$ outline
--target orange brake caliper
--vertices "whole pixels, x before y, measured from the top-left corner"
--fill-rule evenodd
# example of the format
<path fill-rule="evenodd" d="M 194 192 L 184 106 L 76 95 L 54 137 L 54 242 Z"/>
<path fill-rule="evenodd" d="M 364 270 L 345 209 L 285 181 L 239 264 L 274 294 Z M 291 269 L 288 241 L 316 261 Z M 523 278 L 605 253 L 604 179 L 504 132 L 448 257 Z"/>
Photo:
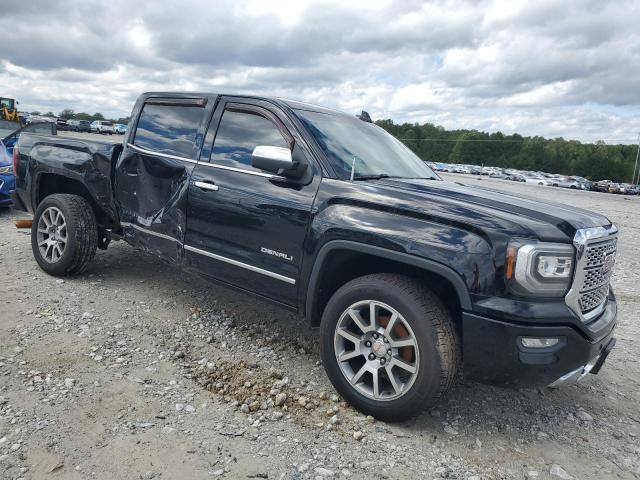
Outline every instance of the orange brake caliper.
<path fill-rule="evenodd" d="M 409 337 L 409 333 L 405 327 L 401 323 L 397 323 L 393 328 L 393 332 L 396 338 L 401 339 L 407 337 Z M 402 347 L 399 349 L 402 358 L 408 362 L 411 362 L 413 359 L 413 354 L 412 347 Z M 378 322 L 382 327 L 386 327 L 390 320 L 390 316 L 384 315 L 378 316 Z"/>

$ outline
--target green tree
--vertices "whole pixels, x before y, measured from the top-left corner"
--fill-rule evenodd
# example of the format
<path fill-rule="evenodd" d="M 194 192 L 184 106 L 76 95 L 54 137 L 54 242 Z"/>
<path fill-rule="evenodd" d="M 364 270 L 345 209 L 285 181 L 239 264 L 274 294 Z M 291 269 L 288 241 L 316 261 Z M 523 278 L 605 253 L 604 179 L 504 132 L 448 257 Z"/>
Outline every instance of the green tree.
<path fill-rule="evenodd" d="M 61 111 L 58 116 L 61 118 L 66 119 L 70 119 L 74 118 L 74 111 L 71 109 L 65 109 Z"/>
<path fill-rule="evenodd" d="M 562 138 L 546 139 L 542 137 L 524 137 L 518 134 L 506 135 L 500 132 L 489 133 L 472 130 L 447 130 L 442 127 L 429 123 L 420 124 L 414 123 L 395 124 L 391 119 L 383 119 L 375 123 L 402 141 L 423 160 L 437 162 L 449 161 L 455 163 L 474 164 L 581 176 L 593 180 L 610 179 L 621 182 L 631 181 L 637 146 L 633 145 L 607 145 L 603 142 L 588 144 Z"/>

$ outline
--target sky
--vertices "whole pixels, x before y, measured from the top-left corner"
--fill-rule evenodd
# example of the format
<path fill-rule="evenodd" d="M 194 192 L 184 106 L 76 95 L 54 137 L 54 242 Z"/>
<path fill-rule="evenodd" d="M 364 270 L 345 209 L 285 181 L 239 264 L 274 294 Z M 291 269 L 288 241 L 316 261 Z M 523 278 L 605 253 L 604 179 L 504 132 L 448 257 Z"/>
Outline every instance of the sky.
<path fill-rule="evenodd" d="M 16 97 L 22 111 L 59 112 L 65 108 L 114 117 L 127 116 L 137 96 L 143 91 L 196 91 L 257 94 L 301 100 L 353 113 L 366 109 L 374 119 L 390 118 L 397 122 L 431 122 L 449 129 L 464 128 L 612 143 L 635 143 L 640 129 L 640 1 L 580 1 L 567 0 L 435 2 L 364 0 L 311 1 L 251 0 L 182 1 L 0 0 L 0 31 L 11 33 L 0 42 L 0 96 Z"/>

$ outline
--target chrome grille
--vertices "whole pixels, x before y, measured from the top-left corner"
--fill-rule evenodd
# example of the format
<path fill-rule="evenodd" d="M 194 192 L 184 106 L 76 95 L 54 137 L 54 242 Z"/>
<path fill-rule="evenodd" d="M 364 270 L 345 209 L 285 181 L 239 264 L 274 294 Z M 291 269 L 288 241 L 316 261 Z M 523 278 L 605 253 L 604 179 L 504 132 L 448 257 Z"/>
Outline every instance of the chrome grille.
<path fill-rule="evenodd" d="M 566 297 L 566 302 L 583 321 L 588 321 L 596 316 L 602 311 L 608 297 L 613 264 L 615 259 L 617 244 L 617 228 L 613 225 L 609 227 L 599 227 L 577 231 L 574 240 L 574 245 L 576 249 L 576 267 L 572 286 Z"/>
<path fill-rule="evenodd" d="M 596 308 L 600 305 L 606 300 L 608 294 L 609 288 L 609 284 L 589 291 L 580 295 L 579 301 L 582 312 L 588 312 Z"/>
<path fill-rule="evenodd" d="M 603 265 L 605 257 L 609 254 L 616 251 L 617 243 L 617 237 L 610 240 L 587 247 L 586 256 L 586 263 L 585 268 L 589 268 Z"/>
<path fill-rule="evenodd" d="M 603 272 L 601 266 L 597 266 L 597 267 L 589 269 L 585 271 L 585 276 L 581 291 L 588 291 L 608 284 L 610 279 L 611 273 L 611 269 L 607 272 Z"/>

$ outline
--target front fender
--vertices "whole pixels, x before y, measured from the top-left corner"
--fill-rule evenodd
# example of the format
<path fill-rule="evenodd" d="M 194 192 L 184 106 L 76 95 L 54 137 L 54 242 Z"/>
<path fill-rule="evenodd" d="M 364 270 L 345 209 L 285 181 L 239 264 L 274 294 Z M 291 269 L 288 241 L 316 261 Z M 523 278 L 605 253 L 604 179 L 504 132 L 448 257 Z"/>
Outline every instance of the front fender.
<path fill-rule="evenodd" d="M 322 245 L 317 255 L 307 283 L 307 292 L 305 306 L 305 311 L 308 315 L 316 311 L 318 283 L 327 260 L 332 253 L 338 250 L 343 250 L 372 255 L 381 258 L 416 267 L 425 271 L 439 275 L 447 279 L 454 288 L 460 301 L 461 309 L 468 310 L 472 307 L 468 289 L 462 277 L 451 268 L 438 262 L 428 259 L 417 257 L 413 255 L 376 246 L 345 240 L 332 240 Z"/>

